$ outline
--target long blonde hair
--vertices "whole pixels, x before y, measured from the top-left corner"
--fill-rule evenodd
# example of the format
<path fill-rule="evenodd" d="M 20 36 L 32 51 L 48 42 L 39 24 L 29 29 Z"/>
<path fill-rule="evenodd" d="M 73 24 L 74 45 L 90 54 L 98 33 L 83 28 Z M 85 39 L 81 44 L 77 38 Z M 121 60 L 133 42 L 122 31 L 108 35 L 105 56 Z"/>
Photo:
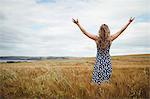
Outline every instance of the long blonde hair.
<path fill-rule="evenodd" d="M 102 24 L 100 27 L 98 34 L 99 34 L 98 41 L 98 45 L 100 45 L 102 49 L 105 49 L 110 42 L 110 32 L 109 28 L 106 24 Z"/>

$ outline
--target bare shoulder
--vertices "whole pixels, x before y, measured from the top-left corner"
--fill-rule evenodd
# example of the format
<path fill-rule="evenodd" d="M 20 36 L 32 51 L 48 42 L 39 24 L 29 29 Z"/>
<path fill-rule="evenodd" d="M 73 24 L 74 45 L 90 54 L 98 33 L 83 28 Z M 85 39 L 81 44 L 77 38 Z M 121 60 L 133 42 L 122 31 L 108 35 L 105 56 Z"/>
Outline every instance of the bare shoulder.
<path fill-rule="evenodd" d="M 111 36 L 110 34 L 109 41 L 110 39 L 110 44 L 112 44 L 113 40 L 112 34 Z"/>
<path fill-rule="evenodd" d="M 109 35 L 111 36 L 109 38 L 112 43 L 113 40 L 113 35 Z"/>
<path fill-rule="evenodd" d="M 96 45 L 98 41 L 98 37 L 100 36 L 95 35 L 95 39 Z"/>
<path fill-rule="evenodd" d="M 95 35 L 95 39 L 98 40 L 98 37 L 100 36 Z"/>
<path fill-rule="evenodd" d="M 96 34 L 95 38 L 96 37 L 94 41 L 95 41 L 96 45 L 98 44 L 98 36 Z"/>

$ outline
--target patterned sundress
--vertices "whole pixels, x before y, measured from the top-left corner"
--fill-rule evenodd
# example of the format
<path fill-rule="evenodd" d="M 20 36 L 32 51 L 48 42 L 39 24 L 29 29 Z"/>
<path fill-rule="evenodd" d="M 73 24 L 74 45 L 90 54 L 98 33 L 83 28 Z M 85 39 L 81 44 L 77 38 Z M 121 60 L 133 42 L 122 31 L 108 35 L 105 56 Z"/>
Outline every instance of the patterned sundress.
<path fill-rule="evenodd" d="M 92 78 L 92 82 L 93 82 L 99 85 L 103 82 L 107 81 L 108 83 L 112 73 L 112 68 L 111 57 L 109 53 L 109 48 L 110 50 L 111 43 L 109 42 L 106 47 L 105 49 L 102 49 L 100 45 L 101 44 L 97 45 L 97 49 L 96 62 L 94 66 Z"/>

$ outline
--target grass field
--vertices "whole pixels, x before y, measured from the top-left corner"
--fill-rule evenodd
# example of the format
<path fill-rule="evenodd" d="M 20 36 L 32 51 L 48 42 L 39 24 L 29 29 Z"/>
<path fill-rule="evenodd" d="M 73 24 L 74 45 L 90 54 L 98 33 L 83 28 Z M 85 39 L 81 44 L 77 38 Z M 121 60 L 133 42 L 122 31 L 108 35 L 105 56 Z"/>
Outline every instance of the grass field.
<path fill-rule="evenodd" d="M 94 85 L 89 82 L 91 82 L 93 67 L 95 62 L 95 58 L 91 57 L 92 58 L 82 58 L 54 60 L 49 60 L 29 62 L 19 63 L 0 63 L 0 99 L 24 99 L 28 98 L 37 99 L 146 99 L 150 98 L 150 54 L 138 54 L 140 55 L 117 56 L 112 56 L 112 65 L 113 70 L 110 83 L 104 83 L 101 85 Z"/>

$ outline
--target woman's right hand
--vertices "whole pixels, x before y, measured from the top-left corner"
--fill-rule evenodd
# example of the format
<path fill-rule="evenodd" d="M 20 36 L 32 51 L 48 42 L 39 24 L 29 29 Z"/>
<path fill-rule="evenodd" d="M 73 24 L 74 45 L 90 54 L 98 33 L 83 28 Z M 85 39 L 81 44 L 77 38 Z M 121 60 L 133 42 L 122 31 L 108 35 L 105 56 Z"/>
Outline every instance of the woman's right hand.
<path fill-rule="evenodd" d="M 73 24 L 74 22 L 77 26 L 79 23 L 78 19 L 76 20 L 72 18 Z"/>
<path fill-rule="evenodd" d="M 129 23 L 133 22 L 133 21 L 135 18 L 136 17 L 132 18 L 132 16 L 129 20 Z"/>

